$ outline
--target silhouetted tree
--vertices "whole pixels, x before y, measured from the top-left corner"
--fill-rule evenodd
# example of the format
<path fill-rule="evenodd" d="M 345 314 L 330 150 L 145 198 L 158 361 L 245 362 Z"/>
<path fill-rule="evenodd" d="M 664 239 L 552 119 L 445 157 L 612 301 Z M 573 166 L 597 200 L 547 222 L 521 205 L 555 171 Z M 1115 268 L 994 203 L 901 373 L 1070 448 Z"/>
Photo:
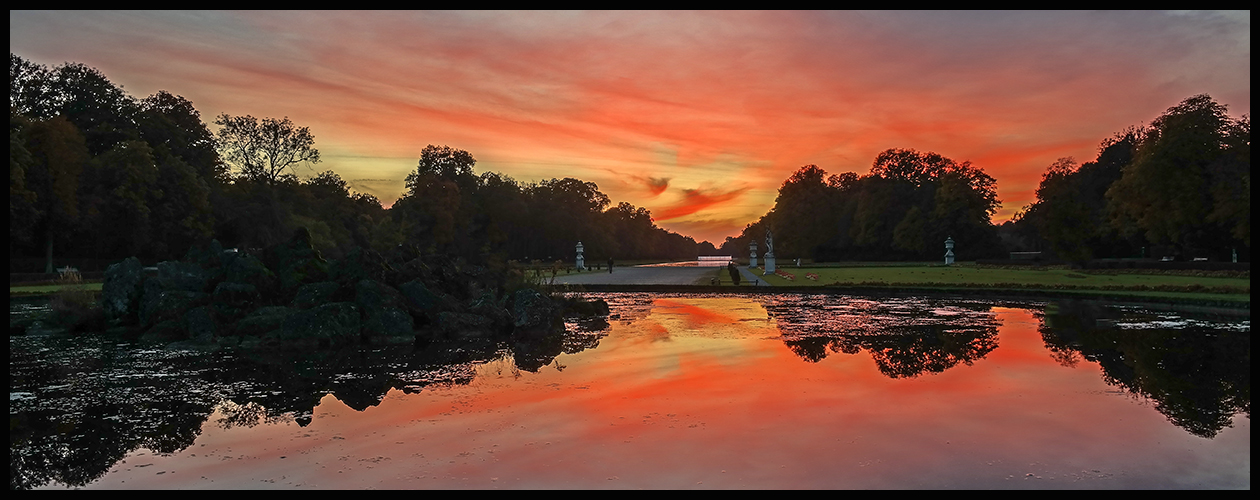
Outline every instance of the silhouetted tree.
<path fill-rule="evenodd" d="M 200 114 L 189 100 L 165 91 L 160 91 L 140 101 L 141 111 L 139 125 L 143 138 L 154 150 L 157 156 L 173 155 L 192 168 L 198 176 L 212 188 L 228 181 L 228 167 L 220 159 L 216 149 L 216 139 L 200 118 Z"/>
<path fill-rule="evenodd" d="M 285 175 L 295 175 L 292 168 L 303 163 L 318 163 L 320 159 L 319 151 L 313 147 L 315 140 L 308 127 L 299 127 L 286 117 L 282 119 L 266 118 L 260 121 L 251 115 L 233 116 L 223 113 L 214 122 L 222 127 L 218 133 L 218 149 L 222 158 L 237 169 L 240 177 L 274 185 Z"/>
<path fill-rule="evenodd" d="M 1132 161 L 1106 193 L 1116 226 L 1127 231 L 1139 230 L 1152 243 L 1174 245 L 1183 252 L 1211 248 L 1219 252 L 1232 244 L 1242 243 L 1249 246 L 1249 189 L 1238 189 L 1231 186 L 1249 186 L 1249 120 L 1232 120 L 1227 114 L 1226 106 L 1215 102 L 1204 93 L 1186 99 L 1155 119 L 1145 130 Z"/>
<path fill-rule="evenodd" d="M 816 247 L 831 238 L 835 224 L 835 211 L 821 208 L 835 205 L 834 197 L 837 190 L 824 182 L 826 171 L 814 165 L 806 165 L 795 172 L 781 185 L 774 209 L 774 216 L 770 224 L 775 230 L 774 235 L 777 255 L 784 258 L 796 256 L 813 256 Z"/>
<path fill-rule="evenodd" d="M 869 175 L 861 176 L 851 172 L 828 176 L 825 171 L 814 165 L 804 166 L 785 181 L 773 208 L 756 223 L 747 227 L 741 236 L 723 244 L 740 255 L 746 255 L 749 240 L 761 238 L 767 227 L 773 227 L 779 257 L 812 256 L 817 260 L 864 259 L 936 258 L 941 242 L 949 237 L 968 242 L 968 258 L 985 257 L 1001 251 L 996 229 L 990 221 L 1001 202 L 996 198 L 996 180 L 968 162 L 960 163 L 932 152 L 923 153 L 910 149 L 889 149 L 877 155 Z"/>
<path fill-rule="evenodd" d="M 10 109 L 11 115 L 19 115 L 37 119 L 46 119 L 57 115 L 52 109 L 54 101 L 51 97 L 52 92 L 53 74 L 50 68 L 26 60 L 15 54 L 10 53 Z"/>

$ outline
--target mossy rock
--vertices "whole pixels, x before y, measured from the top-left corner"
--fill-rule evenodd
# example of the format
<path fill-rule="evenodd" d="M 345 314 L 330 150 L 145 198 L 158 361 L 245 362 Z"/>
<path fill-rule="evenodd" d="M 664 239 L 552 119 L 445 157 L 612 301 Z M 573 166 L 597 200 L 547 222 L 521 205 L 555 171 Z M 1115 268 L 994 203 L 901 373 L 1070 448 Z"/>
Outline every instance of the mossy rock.
<path fill-rule="evenodd" d="M 144 280 L 143 266 L 136 257 L 130 257 L 122 261 L 111 265 L 106 270 L 101 294 L 102 308 L 108 321 L 114 324 L 126 324 L 138 322 L 140 302 L 144 292 L 143 284 Z"/>
<path fill-rule="evenodd" d="M 523 288 L 515 292 L 512 296 L 512 310 L 515 321 L 514 326 L 518 329 L 530 330 L 537 329 L 546 329 L 553 325 L 558 319 L 559 310 L 552 300 L 532 288 Z"/>
<path fill-rule="evenodd" d="M 381 254 L 369 249 L 354 248 L 346 254 L 344 258 L 338 261 L 330 272 L 330 279 L 346 284 L 355 284 L 363 280 L 372 280 L 397 286 L 400 275 Z"/>
<path fill-rule="evenodd" d="M 275 293 L 277 286 L 277 280 L 275 274 L 263 264 L 261 260 L 249 254 L 238 255 L 227 267 L 225 278 L 226 282 L 249 284 L 254 286 L 262 297 L 268 297 Z"/>
<path fill-rule="evenodd" d="M 341 285 L 334 281 L 323 281 L 321 282 L 309 283 L 301 285 L 298 289 L 291 305 L 295 308 L 300 309 L 309 309 L 325 303 L 331 302 L 339 290 Z"/>
<path fill-rule="evenodd" d="M 283 306 L 266 306 L 254 310 L 243 318 L 235 322 L 234 327 L 235 334 L 244 337 L 261 337 L 269 333 L 280 329 L 288 317 L 299 311 L 294 308 Z"/>
<path fill-rule="evenodd" d="M 261 301 L 261 296 L 256 287 L 246 283 L 222 282 L 216 286 L 212 295 L 212 303 L 219 315 L 226 320 L 233 320 L 239 318 L 251 310 L 257 308 Z"/>
<path fill-rule="evenodd" d="M 292 314 L 286 318 L 279 332 L 279 337 L 283 345 L 301 348 L 324 347 L 336 346 L 359 342 L 361 335 L 361 322 L 359 309 L 355 304 L 347 302 L 334 302 Z"/>
<path fill-rule="evenodd" d="M 202 343 L 212 343 L 217 337 L 220 329 L 215 308 L 211 306 L 200 306 L 190 310 L 183 317 L 185 330 L 188 332 L 188 339 Z"/>
<path fill-rule="evenodd" d="M 486 317 L 492 320 L 495 331 L 506 333 L 511 331 L 514 326 L 514 319 L 511 312 L 500 305 L 491 292 L 486 292 L 469 304 L 468 311 L 471 313 Z"/>
<path fill-rule="evenodd" d="M 140 320 L 142 325 L 153 325 L 160 322 L 171 320 L 180 320 L 187 311 L 208 301 L 209 294 L 179 290 L 162 290 L 148 284 L 153 281 L 149 279 L 146 283 L 145 297 L 142 302 L 142 309 L 140 313 Z"/>
<path fill-rule="evenodd" d="M 439 291 L 435 291 L 422 281 L 418 280 L 413 280 L 401 285 L 398 289 L 404 298 L 404 306 L 418 317 L 422 316 L 431 322 L 435 322 L 439 313 L 445 311 L 456 311 L 460 310 L 460 304 L 452 297 Z"/>
<path fill-rule="evenodd" d="M 164 261 L 157 264 L 158 275 L 156 278 L 164 290 L 176 290 L 194 292 L 206 292 L 208 282 L 204 271 L 198 264 L 176 261 Z"/>
<path fill-rule="evenodd" d="M 385 308 L 400 308 L 406 306 L 406 300 L 402 293 L 386 284 L 379 281 L 368 279 L 362 279 L 355 284 L 355 301 L 358 306 L 367 311 Z"/>
<path fill-rule="evenodd" d="M 270 247 L 264 251 L 263 261 L 269 269 L 274 269 L 281 291 L 286 294 L 294 294 L 299 286 L 303 284 L 329 280 L 329 263 L 310 245 L 311 238 L 308 230 L 303 227 L 297 229 L 289 241 Z"/>
<path fill-rule="evenodd" d="M 387 307 L 375 310 L 368 314 L 363 324 L 362 332 L 365 340 L 372 344 L 381 345 L 401 345 L 414 343 L 416 338 L 413 318 L 408 312 L 399 308 Z"/>

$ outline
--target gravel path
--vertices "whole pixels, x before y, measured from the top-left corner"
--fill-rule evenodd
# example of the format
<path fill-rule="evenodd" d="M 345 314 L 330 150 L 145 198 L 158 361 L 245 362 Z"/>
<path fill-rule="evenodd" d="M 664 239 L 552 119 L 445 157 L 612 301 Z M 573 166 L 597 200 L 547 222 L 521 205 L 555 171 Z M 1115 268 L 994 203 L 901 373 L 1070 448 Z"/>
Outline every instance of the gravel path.
<path fill-rule="evenodd" d="M 708 278 L 715 276 L 716 267 L 615 267 L 612 273 L 595 271 L 578 274 L 559 274 L 554 281 L 558 284 L 575 284 L 579 285 L 596 284 L 602 285 L 633 284 L 689 285 L 694 284 L 708 285 Z M 746 283 L 757 279 L 744 267 L 740 267 L 742 280 Z M 764 281 L 759 285 L 766 286 Z"/>

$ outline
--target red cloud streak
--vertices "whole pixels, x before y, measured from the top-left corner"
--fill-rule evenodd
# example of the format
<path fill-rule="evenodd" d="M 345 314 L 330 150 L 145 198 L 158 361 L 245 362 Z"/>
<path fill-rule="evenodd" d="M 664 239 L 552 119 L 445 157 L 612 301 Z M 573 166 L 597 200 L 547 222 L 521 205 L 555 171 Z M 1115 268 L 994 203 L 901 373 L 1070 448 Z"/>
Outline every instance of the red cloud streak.
<path fill-rule="evenodd" d="M 665 221 L 698 212 L 707 208 L 727 202 L 736 198 L 749 189 L 741 188 L 732 191 L 720 193 L 707 193 L 697 189 L 690 189 L 684 190 L 684 197 L 682 201 L 672 206 L 654 212 L 654 221 Z"/>
<path fill-rule="evenodd" d="M 1209 93 L 1236 115 L 1250 114 L 1250 13 L 1086 12 L 389 12 L 255 12 L 233 13 L 15 11 L 10 14 L 10 52 L 44 65 L 73 60 L 91 65 L 138 97 L 164 89 L 193 100 L 204 119 L 223 113 L 286 117 L 313 130 L 321 150 L 377 160 L 337 163 L 331 154 L 323 166 L 349 179 L 397 179 L 396 193 L 415 161 L 392 164 L 432 143 L 470 150 L 483 165 L 525 182 L 563 175 L 596 182 L 612 199 L 648 207 L 674 185 L 701 185 L 707 179 L 737 179 L 747 187 L 732 191 L 686 189 L 678 203 L 653 210 L 658 220 L 680 228 L 699 222 L 685 217 L 703 210 L 707 235 L 733 235 L 772 207 L 778 185 L 802 165 L 815 164 L 831 173 L 867 173 L 876 154 L 888 148 L 910 148 L 971 162 L 997 179 L 1002 220 L 1031 201 L 1043 169 L 1062 156 L 1092 161 L 1100 141 L 1127 127 L 1146 123 L 1191 94 Z M 716 221 L 731 221 L 723 232 Z"/>

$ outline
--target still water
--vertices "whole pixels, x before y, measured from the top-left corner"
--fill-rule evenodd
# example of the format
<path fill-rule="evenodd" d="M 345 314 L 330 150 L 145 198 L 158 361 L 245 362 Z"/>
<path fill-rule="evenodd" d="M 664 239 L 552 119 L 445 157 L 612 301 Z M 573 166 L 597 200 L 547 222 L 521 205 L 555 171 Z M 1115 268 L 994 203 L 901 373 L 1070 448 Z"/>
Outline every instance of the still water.
<path fill-rule="evenodd" d="M 610 320 L 570 323 L 565 337 L 542 342 L 273 354 L 174 350 L 99 337 L 10 337 L 11 488 L 646 488 L 1250 488 L 1250 318 L 1204 317 L 1082 303 L 1005 302 L 935 298 L 877 298 L 830 295 L 660 295 L 608 293 Z"/>

